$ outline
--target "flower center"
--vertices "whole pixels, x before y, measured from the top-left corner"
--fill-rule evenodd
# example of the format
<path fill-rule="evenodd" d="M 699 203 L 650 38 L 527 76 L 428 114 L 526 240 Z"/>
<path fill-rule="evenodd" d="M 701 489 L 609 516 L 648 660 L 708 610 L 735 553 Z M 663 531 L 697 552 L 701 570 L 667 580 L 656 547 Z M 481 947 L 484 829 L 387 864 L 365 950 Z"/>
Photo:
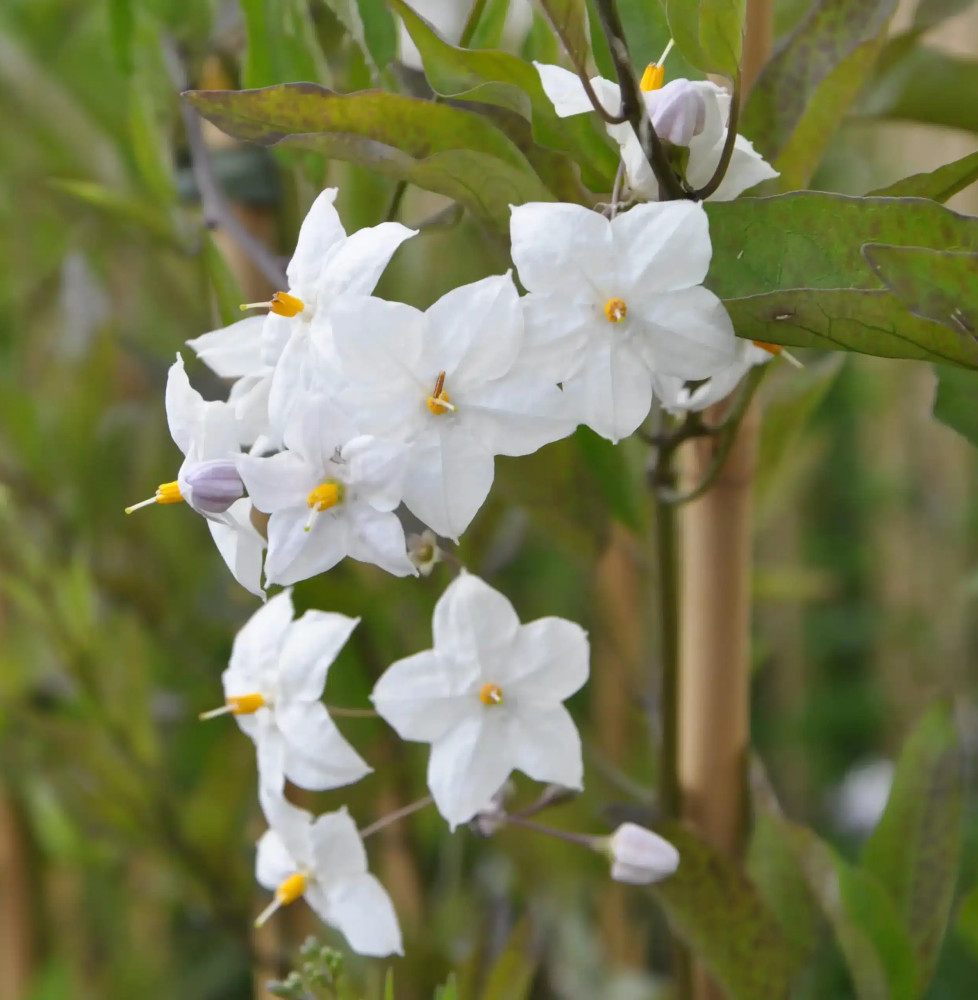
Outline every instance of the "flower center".
<path fill-rule="evenodd" d="M 755 340 L 753 345 L 775 356 L 781 354 L 783 349 L 782 345 L 778 345 Z"/>
<path fill-rule="evenodd" d="M 276 291 L 268 302 L 260 302 L 241 304 L 239 308 L 243 311 L 254 308 L 267 308 L 273 313 L 284 317 L 293 318 L 305 309 L 305 303 L 297 297 L 283 291 Z"/>
<path fill-rule="evenodd" d="M 303 895 L 307 887 L 309 877 L 307 872 L 301 871 L 288 877 L 276 889 L 274 898 L 255 921 L 254 926 L 259 929 L 281 907 L 293 903 Z"/>
<path fill-rule="evenodd" d="M 491 706 L 495 706 L 503 704 L 503 695 L 502 690 L 496 683 L 487 683 L 482 686 L 479 695 L 480 700 L 484 705 Z"/>
<path fill-rule="evenodd" d="M 224 706 L 201 713 L 198 719 L 205 721 L 227 714 L 240 715 L 248 715 L 256 713 L 261 708 L 269 705 L 268 701 L 261 693 L 250 693 L 245 695 L 233 696 L 227 696 Z"/>
<path fill-rule="evenodd" d="M 143 501 L 125 508 L 125 513 L 130 514 L 136 510 L 150 505 L 155 503 L 162 504 L 172 504 L 183 502 L 184 499 L 180 492 L 178 482 L 175 481 L 159 485 L 154 496 Z"/>
<path fill-rule="evenodd" d="M 649 92 L 657 90 L 663 86 L 665 66 L 654 63 L 649 63 L 646 68 L 642 76 L 640 83 L 640 89 L 644 92 Z"/>
<path fill-rule="evenodd" d="M 323 482 L 310 492 L 307 498 L 307 506 L 317 512 L 322 512 L 340 503 L 343 498 L 343 491 L 340 484 L 333 482 Z"/>
<path fill-rule="evenodd" d="M 445 375 L 447 374 L 443 371 L 438 374 L 432 395 L 427 398 L 426 405 L 430 412 L 435 415 L 440 415 L 450 411 L 455 411 L 456 407 L 452 404 L 448 393 L 444 389 Z"/>
<path fill-rule="evenodd" d="M 624 321 L 627 315 L 627 306 L 623 299 L 617 298 L 610 298 L 604 306 L 604 313 L 608 321 L 614 323 L 620 323 Z"/>

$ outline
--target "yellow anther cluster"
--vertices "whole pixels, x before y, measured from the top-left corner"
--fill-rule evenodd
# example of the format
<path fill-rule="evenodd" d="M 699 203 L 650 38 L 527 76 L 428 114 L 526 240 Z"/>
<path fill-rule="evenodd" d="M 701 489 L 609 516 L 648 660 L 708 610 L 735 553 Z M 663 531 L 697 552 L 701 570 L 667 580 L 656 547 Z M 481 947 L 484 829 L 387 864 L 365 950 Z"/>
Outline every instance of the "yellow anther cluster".
<path fill-rule="evenodd" d="M 604 313 L 609 322 L 618 323 L 623 322 L 627 315 L 627 305 L 621 298 L 610 298 L 604 306 Z"/>
<path fill-rule="evenodd" d="M 754 340 L 753 345 L 775 356 L 782 354 L 783 349 L 782 345 L 775 344 Z"/>
<path fill-rule="evenodd" d="M 649 63 L 642 76 L 640 83 L 640 87 L 643 92 L 651 92 L 659 89 L 663 86 L 665 69 L 664 65 L 653 63 Z"/>
<path fill-rule="evenodd" d="M 503 704 L 503 694 L 501 688 L 496 684 L 492 683 L 488 683 L 482 686 L 479 695 L 480 700 L 484 705 L 491 706 Z"/>
<path fill-rule="evenodd" d="M 429 396 L 426 401 L 427 407 L 432 414 L 439 415 L 449 411 L 452 408 L 450 404 L 450 398 L 447 392 L 443 390 L 436 396 Z"/>
<path fill-rule="evenodd" d="M 299 872 L 294 874 L 281 883 L 276 890 L 276 899 L 282 905 L 287 905 L 292 903 L 299 899 L 304 893 L 307 885 L 307 879 L 305 873 Z"/>
<path fill-rule="evenodd" d="M 342 486 L 334 482 L 323 482 L 309 493 L 307 500 L 307 506 L 320 512 L 325 511 L 342 501 Z"/>
<path fill-rule="evenodd" d="M 258 693 L 253 693 L 244 695 L 227 697 L 226 702 L 231 709 L 232 714 L 238 715 L 253 714 L 266 705 L 266 701 L 262 695 Z"/>
<path fill-rule="evenodd" d="M 302 300 L 286 292 L 278 291 L 272 296 L 269 308 L 272 313 L 290 318 L 294 317 L 299 313 L 303 311 L 305 307 Z"/>
<path fill-rule="evenodd" d="M 183 502 L 183 498 L 180 492 L 178 483 L 175 481 L 170 483 L 160 484 L 157 488 L 155 498 L 155 502 L 161 504 L 171 504 Z"/>

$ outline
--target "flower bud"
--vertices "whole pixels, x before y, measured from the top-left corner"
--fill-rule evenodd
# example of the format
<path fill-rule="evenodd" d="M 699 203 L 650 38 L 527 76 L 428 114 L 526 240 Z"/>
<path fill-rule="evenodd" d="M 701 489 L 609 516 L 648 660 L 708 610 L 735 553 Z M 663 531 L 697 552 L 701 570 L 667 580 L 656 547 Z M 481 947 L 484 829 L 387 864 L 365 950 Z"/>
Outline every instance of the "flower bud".
<path fill-rule="evenodd" d="M 215 514 L 224 513 L 233 503 L 244 495 L 245 489 L 234 462 L 228 459 L 217 459 L 197 463 L 181 475 L 181 492 L 193 507 L 204 514 Z"/>
<path fill-rule="evenodd" d="M 661 880 L 675 872 L 680 862 L 680 855 L 674 846 L 654 832 L 632 823 L 623 823 L 607 841 L 606 849 L 612 861 L 612 878 L 620 882 L 645 885 Z"/>
<path fill-rule="evenodd" d="M 442 558 L 442 552 L 438 544 L 437 537 L 429 528 L 422 533 L 407 536 L 407 556 L 425 578 L 431 574 L 435 566 Z"/>
<path fill-rule="evenodd" d="M 647 95 L 652 122 L 658 136 L 674 145 L 684 147 L 689 145 L 690 141 L 704 129 L 706 117 L 706 102 L 700 88 L 687 79 L 676 79 L 663 88 Z"/>

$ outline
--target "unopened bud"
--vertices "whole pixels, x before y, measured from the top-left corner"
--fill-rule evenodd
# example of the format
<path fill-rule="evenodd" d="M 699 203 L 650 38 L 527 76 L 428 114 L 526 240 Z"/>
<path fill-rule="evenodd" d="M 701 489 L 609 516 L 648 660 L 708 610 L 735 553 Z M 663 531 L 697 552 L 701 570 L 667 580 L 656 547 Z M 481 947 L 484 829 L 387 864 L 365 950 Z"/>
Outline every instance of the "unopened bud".
<path fill-rule="evenodd" d="M 437 537 L 430 529 L 426 529 L 421 535 L 409 535 L 407 539 L 407 551 L 408 557 L 424 577 L 428 577 L 442 557 L 442 552 L 438 545 Z"/>
<path fill-rule="evenodd" d="M 651 831 L 632 823 L 623 823 L 604 843 L 604 849 L 612 861 L 611 877 L 620 882 L 641 885 L 646 885 L 663 879 L 675 872 L 680 862 L 679 853 L 675 847 L 663 838 Z"/>
<path fill-rule="evenodd" d="M 233 503 L 244 495 L 245 491 L 243 483 L 233 461 L 226 459 L 216 459 L 195 464 L 181 477 L 182 483 L 186 485 L 188 502 L 200 512 L 215 514 L 224 513 Z"/>
<path fill-rule="evenodd" d="M 661 89 L 649 94 L 651 119 L 656 132 L 660 138 L 674 145 L 683 147 L 688 146 L 691 140 L 704 129 L 706 117 L 706 101 L 700 89 L 691 81 L 684 79 L 675 79 Z"/>

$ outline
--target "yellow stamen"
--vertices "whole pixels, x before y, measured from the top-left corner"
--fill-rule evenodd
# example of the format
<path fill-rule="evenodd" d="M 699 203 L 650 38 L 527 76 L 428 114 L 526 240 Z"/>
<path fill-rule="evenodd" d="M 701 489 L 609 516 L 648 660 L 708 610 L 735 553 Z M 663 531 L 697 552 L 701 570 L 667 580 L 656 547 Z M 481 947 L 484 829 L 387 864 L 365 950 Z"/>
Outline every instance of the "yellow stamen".
<path fill-rule="evenodd" d="M 502 704 L 503 700 L 503 694 L 501 688 L 496 684 L 492 683 L 488 683 L 482 686 L 479 695 L 480 700 L 484 705 L 491 706 Z"/>
<path fill-rule="evenodd" d="M 649 62 L 642 76 L 640 83 L 640 89 L 644 92 L 651 92 L 659 89 L 663 86 L 665 69 L 664 65 Z"/>
<path fill-rule="evenodd" d="M 301 299 L 286 292 L 276 291 L 269 302 L 242 303 L 239 308 L 244 311 L 254 308 L 267 308 L 273 313 L 290 318 L 294 317 L 304 310 L 305 305 Z"/>
<path fill-rule="evenodd" d="M 199 719 L 204 721 L 228 714 L 240 715 L 245 714 L 253 714 L 261 708 L 266 706 L 267 702 L 261 694 L 254 693 L 238 696 L 229 696 L 223 706 L 199 714 Z"/>
<path fill-rule="evenodd" d="M 609 322 L 619 323 L 624 321 L 627 315 L 627 305 L 621 298 L 610 298 L 604 307 L 604 313 Z"/>
<path fill-rule="evenodd" d="M 125 508 L 125 513 L 130 514 L 137 510 L 155 503 L 162 504 L 172 504 L 182 502 L 184 499 L 180 493 L 178 482 L 176 481 L 159 485 L 154 496 L 143 501 Z"/>
<path fill-rule="evenodd" d="M 455 411 L 455 406 L 451 404 L 450 397 L 446 390 L 444 392 L 444 385 L 446 372 L 443 371 L 438 374 L 433 394 L 426 399 L 426 404 L 430 412 L 435 415 L 440 415 L 448 411 Z"/>
<path fill-rule="evenodd" d="M 336 505 L 342 501 L 342 489 L 340 485 L 334 482 L 324 482 L 311 491 L 307 498 L 307 506 L 318 512 L 322 512 Z"/>
<path fill-rule="evenodd" d="M 307 884 L 307 876 L 303 871 L 294 874 L 281 883 L 276 890 L 274 899 L 262 912 L 255 921 L 254 926 L 259 929 L 280 907 L 293 903 L 304 894 Z"/>
<path fill-rule="evenodd" d="M 754 340 L 753 345 L 775 356 L 781 356 L 793 366 L 800 369 L 804 367 L 803 363 L 787 351 L 780 345 Z"/>

